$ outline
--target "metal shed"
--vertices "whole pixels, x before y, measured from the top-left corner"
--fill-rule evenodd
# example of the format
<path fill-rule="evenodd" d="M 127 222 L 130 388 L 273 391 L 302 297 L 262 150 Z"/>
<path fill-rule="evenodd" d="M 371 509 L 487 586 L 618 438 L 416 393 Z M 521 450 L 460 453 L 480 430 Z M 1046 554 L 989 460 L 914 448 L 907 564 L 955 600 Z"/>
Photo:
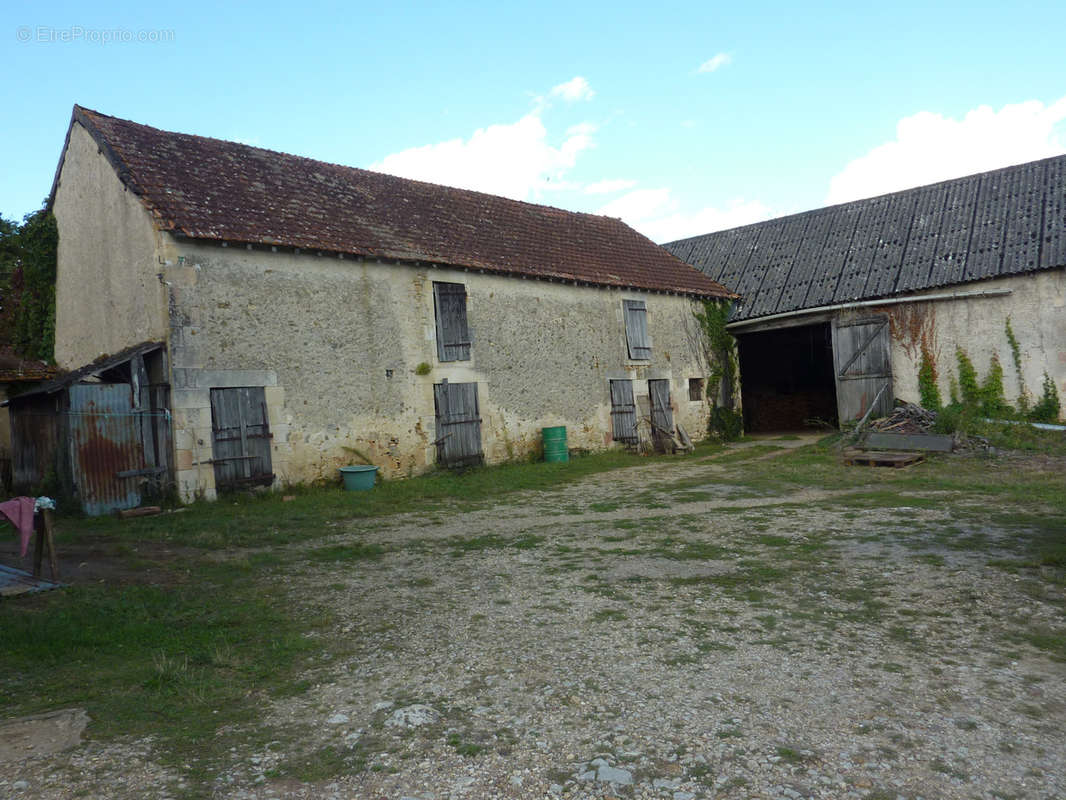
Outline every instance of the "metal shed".
<path fill-rule="evenodd" d="M 166 351 L 162 343 L 148 342 L 124 350 L 7 401 L 11 422 L 14 490 L 28 493 L 49 483 L 60 496 L 75 500 L 86 514 L 97 515 L 140 505 L 145 496 L 158 496 L 168 491 L 173 481 L 169 385 L 166 381 Z"/>

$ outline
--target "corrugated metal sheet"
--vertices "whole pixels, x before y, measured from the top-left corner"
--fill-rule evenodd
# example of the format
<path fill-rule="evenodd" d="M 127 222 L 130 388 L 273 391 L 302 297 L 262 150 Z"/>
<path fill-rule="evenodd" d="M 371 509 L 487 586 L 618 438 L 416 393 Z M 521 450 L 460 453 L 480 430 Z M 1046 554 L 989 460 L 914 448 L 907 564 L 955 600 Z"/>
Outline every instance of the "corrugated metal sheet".
<path fill-rule="evenodd" d="M 126 475 L 122 473 L 143 473 L 149 465 L 145 461 L 140 428 L 143 415 L 134 411 L 131 385 L 126 384 L 82 384 L 69 387 L 68 429 L 70 440 L 71 471 L 75 490 L 86 514 L 97 515 L 120 509 L 134 508 L 141 503 L 140 475 Z"/>
<path fill-rule="evenodd" d="M 900 293 L 1066 266 L 1066 155 L 669 243 L 663 247 L 741 295 L 744 301 L 734 309 L 734 321 L 839 303 L 888 297 Z"/>

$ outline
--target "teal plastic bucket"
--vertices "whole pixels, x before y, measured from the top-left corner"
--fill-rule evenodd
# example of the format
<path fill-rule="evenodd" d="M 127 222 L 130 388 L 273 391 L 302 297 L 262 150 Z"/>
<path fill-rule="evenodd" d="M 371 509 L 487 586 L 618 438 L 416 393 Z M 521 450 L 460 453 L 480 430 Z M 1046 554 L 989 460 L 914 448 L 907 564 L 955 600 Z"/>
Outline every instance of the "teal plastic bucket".
<path fill-rule="evenodd" d="M 566 426 L 544 427 L 542 433 L 544 452 L 544 461 L 549 462 L 565 462 L 569 460 L 567 444 Z"/>
<path fill-rule="evenodd" d="M 348 466 L 339 468 L 342 477 L 345 490 L 350 491 L 355 491 L 368 490 L 374 488 L 376 473 L 379 467 L 373 466 L 360 466 Z"/>

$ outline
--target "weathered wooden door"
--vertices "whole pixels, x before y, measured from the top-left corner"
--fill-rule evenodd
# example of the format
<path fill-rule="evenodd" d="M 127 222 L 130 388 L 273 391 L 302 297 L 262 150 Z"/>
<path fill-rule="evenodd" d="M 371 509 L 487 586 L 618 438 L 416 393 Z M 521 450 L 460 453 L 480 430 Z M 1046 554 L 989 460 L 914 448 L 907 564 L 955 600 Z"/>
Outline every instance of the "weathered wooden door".
<path fill-rule="evenodd" d="M 843 423 L 859 419 L 876 403 L 872 416 L 885 416 L 891 412 L 893 400 L 888 316 L 880 315 L 876 317 L 833 322 L 832 332 L 838 414 L 839 421 Z"/>
<path fill-rule="evenodd" d="M 68 431 L 70 443 L 70 464 L 73 487 L 85 513 L 92 516 L 138 506 L 141 501 L 141 481 L 135 478 L 148 472 L 141 432 L 143 415 L 134 409 L 131 385 L 124 384 L 75 384 L 69 388 Z"/>
<path fill-rule="evenodd" d="M 436 418 L 437 464 L 448 467 L 462 467 L 483 463 L 483 457 L 477 383 L 450 383 L 446 380 L 434 386 L 434 395 Z"/>
<path fill-rule="evenodd" d="M 636 405 L 634 401 L 633 389 L 631 380 L 610 380 L 612 431 L 613 440 L 630 444 L 636 444 L 638 440 Z"/>
<path fill-rule="evenodd" d="M 274 478 L 272 471 L 271 450 L 272 436 L 270 432 L 264 391 L 262 387 L 212 388 L 210 394 L 212 416 L 213 456 L 216 489 L 220 491 L 257 485 L 272 485 Z"/>
<path fill-rule="evenodd" d="M 657 450 L 663 451 L 667 450 L 667 443 L 672 440 L 674 427 L 670 398 L 669 380 L 658 379 L 648 381 L 649 390 L 650 412 L 652 427 L 652 437 Z"/>

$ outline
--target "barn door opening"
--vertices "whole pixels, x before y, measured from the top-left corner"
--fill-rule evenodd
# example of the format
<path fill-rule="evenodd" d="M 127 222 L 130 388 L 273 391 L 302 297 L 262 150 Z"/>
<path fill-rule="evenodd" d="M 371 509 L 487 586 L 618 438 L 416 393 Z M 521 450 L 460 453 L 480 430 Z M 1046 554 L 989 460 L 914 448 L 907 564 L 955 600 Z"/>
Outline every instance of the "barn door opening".
<path fill-rule="evenodd" d="M 833 325 L 833 349 L 836 372 L 838 415 L 841 423 L 859 419 L 874 405 L 873 417 L 885 416 L 892 412 L 893 400 L 888 316 L 880 315 L 873 318 L 837 321 Z"/>
<path fill-rule="evenodd" d="M 638 441 L 636 405 L 634 399 L 632 380 L 610 380 L 612 431 L 612 438 L 616 441 L 635 445 Z"/>
<path fill-rule="evenodd" d="M 260 387 L 211 388 L 210 397 L 212 415 L 213 461 L 216 489 L 222 491 L 257 485 L 271 485 L 274 480 L 271 458 L 271 438 L 264 389 Z"/>
<path fill-rule="evenodd" d="M 461 467 L 479 464 L 484 460 L 481 438 L 481 423 L 476 383 L 450 383 L 446 380 L 434 385 L 437 445 L 437 464 L 448 467 Z"/>
<path fill-rule="evenodd" d="M 745 431 L 753 433 L 800 431 L 817 424 L 835 424 L 837 417 L 836 389 L 832 350 L 832 336 L 829 323 L 821 323 L 739 334 L 737 338 L 740 364 L 740 379 Z"/>
<path fill-rule="evenodd" d="M 648 380 L 649 391 L 650 411 L 652 427 L 652 436 L 657 452 L 669 452 L 668 448 L 672 446 L 674 427 L 670 398 L 669 381 L 664 379 Z"/>

